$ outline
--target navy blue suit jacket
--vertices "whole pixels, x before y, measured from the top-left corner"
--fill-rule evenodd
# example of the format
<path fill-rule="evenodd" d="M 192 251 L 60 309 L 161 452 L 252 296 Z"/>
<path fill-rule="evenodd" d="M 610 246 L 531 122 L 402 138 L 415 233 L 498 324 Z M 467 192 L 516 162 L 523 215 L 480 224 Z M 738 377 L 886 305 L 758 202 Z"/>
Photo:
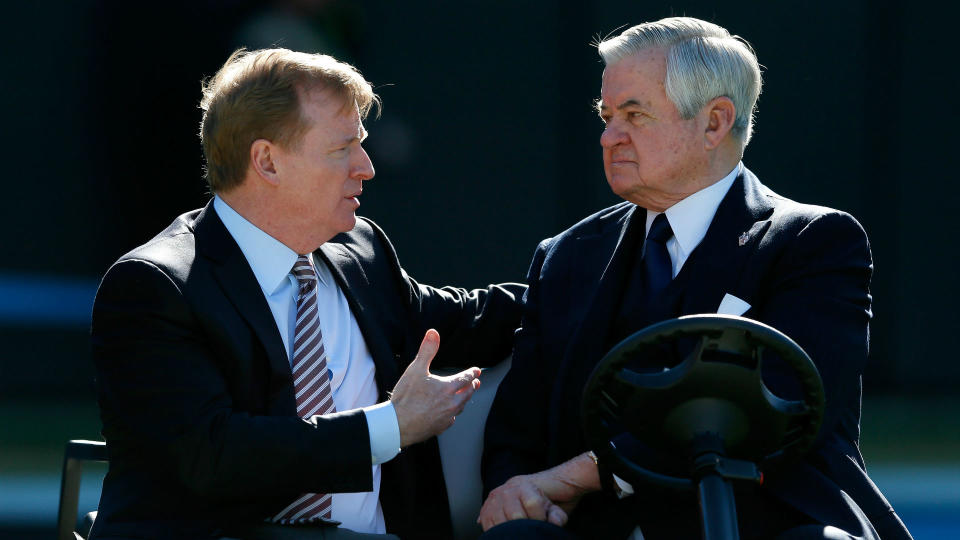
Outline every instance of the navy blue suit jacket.
<path fill-rule="evenodd" d="M 201 538 L 238 535 L 274 514 L 303 492 L 351 492 L 372 490 L 371 457 L 366 420 L 362 411 L 344 412 L 311 423 L 297 417 L 290 366 L 279 331 L 250 266 L 211 205 L 181 216 L 157 237 L 122 257 L 104 276 L 93 309 L 92 344 L 102 421 L 110 462 L 92 535 L 96 538 Z M 416 353 L 425 330 L 436 327 L 443 339 L 433 367 L 482 365 L 507 356 L 520 316 L 521 285 L 491 286 L 484 290 L 438 289 L 418 284 L 404 272 L 388 239 L 375 224 L 361 217 L 352 231 L 338 235 L 314 253 L 328 265 L 350 305 L 374 361 L 380 401 L 384 400 Z M 410 537 L 450 537 L 450 524 L 436 438 L 407 448 L 383 466 L 380 498 L 388 531 Z"/>
<path fill-rule="evenodd" d="M 855 218 L 833 209 L 795 203 L 770 191 L 746 168 L 724 198 L 702 242 L 690 256 L 673 283 L 684 283 L 676 306 L 664 306 L 662 313 L 651 312 L 644 325 L 682 315 L 715 312 L 727 292 L 752 305 L 744 315 L 775 327 L 798 342 L 818 366 L 825 387 L 826 409 L 821 434 L 814 451 L 802 465 L 768 479 L 763 489 L 816 520 L 855 532 L 859 528 L 840 489 L 853 498 L 883 537 L 909 536 L 899 519 L 867 475 L 858 447 L 862 375 L 868 355 L 868 324 L 871 317 L 870 285 L 872 262 L 867 237 Z M 538 246 L 529 271 L 523 318 L 514 352 L 512 370 L 502 383 L 487 422 L 483 471 L 487 493 L 513 476 L 544 470 L 588 450 L 579 426 L 581 391 L 604 352 L 634 253 L 622 246 L 631 221 L 638 219 L 641 232 L 646 211 L 626 201 L 595 214 Z M 583 501 L 570 520 L 598 521 L 580 514 L 600 509 L 623 508 L 609 493 L 595 495 L 604 501 Z M 609 534 L 624 535 L 633 527 L 637 514 L 631 511 L 610 523 Z"/>

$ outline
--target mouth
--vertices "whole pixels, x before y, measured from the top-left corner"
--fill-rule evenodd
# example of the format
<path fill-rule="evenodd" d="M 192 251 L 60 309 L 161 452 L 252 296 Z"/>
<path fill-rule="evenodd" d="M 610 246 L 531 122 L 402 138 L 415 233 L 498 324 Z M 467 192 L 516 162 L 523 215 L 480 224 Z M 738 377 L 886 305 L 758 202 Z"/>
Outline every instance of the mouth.
<path fill-rule="evenodd" d="M 358 191 L 347 195 L 344 198 L 351 206 L 353 210 L 355 210 L 360 207 L 359 197 L 363 191 L 361 190 Z"/>

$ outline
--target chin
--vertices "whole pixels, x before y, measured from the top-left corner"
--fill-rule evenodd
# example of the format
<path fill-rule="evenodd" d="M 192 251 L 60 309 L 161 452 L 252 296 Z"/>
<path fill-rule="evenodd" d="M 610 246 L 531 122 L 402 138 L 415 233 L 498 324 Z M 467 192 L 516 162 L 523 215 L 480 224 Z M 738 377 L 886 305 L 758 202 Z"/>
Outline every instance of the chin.
<path fill-rule="evenodd" d="M 608 179 L 608 185 L 613 193 L 622 198 L 627 199 L 631 192 L 635 191 L 635 186 L 633 182 L 628 181 L 625 179 L 615 177 Z"/>
<path fill-rule="evenodd" d="M 354 229 L 356 225 L 357 220 L 356 215 L 352 214 L 347 218 L 341 220 L 338 227 L 339 231 L 343 233 L 348 232 Z"/>

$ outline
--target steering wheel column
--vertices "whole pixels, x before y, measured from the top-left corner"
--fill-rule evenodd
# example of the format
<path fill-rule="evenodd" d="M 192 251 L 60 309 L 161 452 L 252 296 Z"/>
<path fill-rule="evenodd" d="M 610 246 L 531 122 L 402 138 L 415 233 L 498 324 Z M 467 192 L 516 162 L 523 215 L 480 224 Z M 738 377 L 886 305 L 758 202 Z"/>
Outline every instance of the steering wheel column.
<path fill-rule="evenodd" d="M 737 316 L 697 315 L 662 322 L 639 331 L 615 346 L 597 365 L 585 389 L 581 413 L 586 439 L 600 461 L 621 478 L 636 484 L 646 483 L 677 490 L 697 490 L 705 539 L 738 539 L 736 510 L 731 481 L 763 482 L 763 472 L 800 458 L 813 444 L 821 424 L 824 404 L 822 383 L 813 362 L 794 341 L 771 327 Z M 802 398 L 788 399 L 775 395 L 764 383 L 761 372 L 765 361 L 773 354 L 786 364 L 798 382 Z M 640 463 L 618 450 L 613 441 L 626 433 L 667 459 L 657 461 L 658 470 L 648 463 Z M 646 363 L 650 357 L 664 358 L 664 350 L 684 357 L 653 368 Z"/>

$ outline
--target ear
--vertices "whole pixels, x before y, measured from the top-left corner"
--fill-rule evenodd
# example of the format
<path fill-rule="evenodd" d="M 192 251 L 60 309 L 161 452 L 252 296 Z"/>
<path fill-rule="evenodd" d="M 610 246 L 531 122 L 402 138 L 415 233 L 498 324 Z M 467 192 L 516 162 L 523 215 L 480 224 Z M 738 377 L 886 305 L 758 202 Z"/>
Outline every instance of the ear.
<path fill-rule="evenodd" d="M 251 144 L 250 151 L 250 164 L 259 177 L 270 184 L 275 186 L 279 184 L 279 177 L 276 164 L 274 160 L 278 157 L 277 152 L 278 147 L 271 142 L 265 139 L 257 139 Z"/>
<path fill-rule="evenodd" d="M 736 116 L 736 107 L 730 98 L 723 96 L 712 99 L 703 109 L 706 115 L 706 127 L 704 133 L 705 149 L 712 150 L 718 147 L 724 140 L 731 130 L 735 122 Z"/>

